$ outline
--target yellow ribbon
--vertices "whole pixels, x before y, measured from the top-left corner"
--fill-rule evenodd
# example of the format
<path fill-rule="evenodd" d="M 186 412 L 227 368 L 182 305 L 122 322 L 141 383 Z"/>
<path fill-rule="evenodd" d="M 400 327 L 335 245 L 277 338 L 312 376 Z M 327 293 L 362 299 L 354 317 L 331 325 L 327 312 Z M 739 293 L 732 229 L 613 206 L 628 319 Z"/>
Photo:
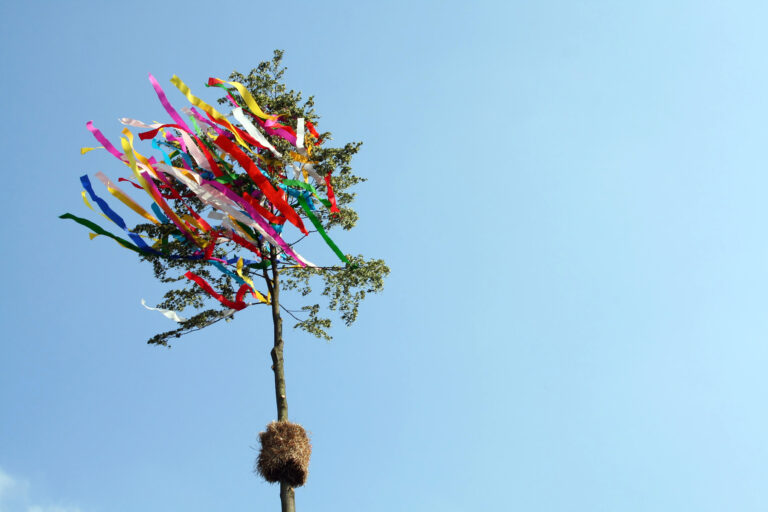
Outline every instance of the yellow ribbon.
<path fill-rule="evenodd" d="M 255 240 L 248 232 L 243 229 L 235 219 L 235 218 L 230 215 L 227 215 L 230 221 L 229 227 L 233 228 L 236 231 L 245 239 L 250 242 L 254 245 L 258 246 L 258 241 Z"/>
<path fill-rule="evenodd" d="M 82 195 L 85 204 L 89 208 L 95 212 L 96 211 L 89 202 L 85 191 L 81 191 Z M 101 235 L 94 233 L 89 233 L 89 239 L 92 240 L 96 237 Z M 113 220 L 103 213 L 97 212 L 103 217 L 109 221 L 114 222 Z M 158 239 L 151 238 L 151 240 L 156 240 Z M 159 222 L 153 218 L 156 223 Z M 139 235 L 145 238 L 145 236 Z"/>
<path fill-rule="evenodd" d="M 289 153 L 291 157 L 295 160 L 303 163 L 310 164 L 314 163 L 307 157 L 296 152 L 292 151 L 289 152 Z"/>
<path fill-rule="evenodd" d="M 243 259 L 239 258 L 236 269 L 238 276 L 250 286 L 254 294 L 259 301 L 266 304 L 270 304 L 269 298 L 265 298 L 256 288 L 252 280 L 248 277 L 243 274 Z"/>
<path fill-rule="evenodd" d="M 275 119 L 279 116 L 264 113 L 249 91 L 241 84 L 237 82 L 223 82 L 231 85 L 236 88 L 252 113 L 263 119 Z"/>
<path fill-rule="evenodd" d="M 141 162 L 147 169 L 150 175 L 158 179 L 157 171 L 153 168 L 148 159 L 141 154 L 134 148 L 133 141 L 133 134 L 128 128 L 124 128 L 121 132 L 128 139 L 132 153 L 135 157 L 137 161 Z"/>
<path fill-rule="evenodd" d="M 235 128 L 229 122 L 224 115 L 219 112 L 214 108 L 199 98 L 193 95 L 188 87 L 178 76 L 174 75 L 171 80 L 173 84 L 193 105 L 198 107 L 216 119 L 222 122 L 232 133 L 239 144 L 250 152 L 253 152 L 246 142 L 239 136 Z"/>
<path fill-rule="evenodd" d="M 96 212 L 96 211 L 90 203 L 87 198 L 86 191 L 81 191 L 82 197 L 85 204 L 88 208 L 95 212 Z M 98 213 L 103 217 L 111 222 L 112 222 L 112 220 L 102 212 L 97 212 Z M 99 235 L 95 235 L 93 236 L 97 236 Z"/>
<path fill-rule="evenodd" d="M 100 180 L 107 188 L 110 194 L 111 194 L 127 206 L 144 218 L 155 224 L 161 223 L 152 215 L 144 209 L 129 196 L 121 190 L 106 177 L 103 173 L 100 172 L 96 174 L 96 178 Z"/>
<path fill-rule="evenodd" d="M 81 191 L 82 197 L 85 204 L 88 208 L 94 211 L 96 211 L 95 210 L 90 203 L 87 198 L 86 191 L 82 190 L 84 191 Z"/>
<path fill-rule="evenodd" d="M 205 230 L 198 222 L 198 221 L 191 216 L 189 215 L 184 215 L 183 214 L 182 219 L 196 228 L 204 232 Z"/>
<path fill-rule="evenodd" d="M 138 170 L 136 159 L 132 145 L 127 138 L 121 138 L 121 143 L 125 154 L 128 160 L 128 164 L 142 187 L 155 201 L 168 217 L 172 219 L 180 229 L 182 229 L 194 242 L 199 248 L 201 244 L 197 239 L 189 230 L 184 228 L 184 223 L 176 214 L 165 202 L 161 196 L 159 196 L 147 182 Z M 151 167 L 146 168 L 151 169 Z"/>

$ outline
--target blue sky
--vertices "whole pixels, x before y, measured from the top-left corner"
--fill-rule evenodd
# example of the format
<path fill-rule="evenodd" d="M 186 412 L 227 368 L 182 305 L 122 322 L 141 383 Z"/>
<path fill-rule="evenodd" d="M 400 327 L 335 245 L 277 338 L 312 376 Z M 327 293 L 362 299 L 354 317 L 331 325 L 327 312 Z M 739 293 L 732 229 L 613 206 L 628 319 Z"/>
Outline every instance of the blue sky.
<path fill-rule="evenodd" d="M 84 124 L 91 119 L 111 138 L 119 135 L 118 117 L 166 120 L 146 77 L 153 72 L 177 106 L 185 102 L 167 81 L 176 73 L 205 98 L 216 97 L 202 86 L 209 76 L 225 77 L 234 69 L 245 71 L 284 48 L 288 86 L 315 95 L 322 128 L 333 131 L 336 141 L 364 140 L 354 168 L 369 180 L 358 189 L 359 225 L 334 237 L 345 252 L 385 258 L 392 270 L 384 294 L 367 299 L 353 328 L 336 327 L 332 344 L 287 329 L 286 359 L 290 416 L 311 431 L 314 447 L 309 484 L 296 492 L 298 511 L 482 510 L 579 511 L 762 511 L 768 509 L 767 312 L 768 298 L 766 91 L 767 5 L 761 2 L 428 2 L 162 3 L 30 2 L 1 5 L 4 121 L 0 127 L 6 208 L 1 218 L 3 277 L 0 314 L 4 330 L 0 364 L 0 512 L 85 512 L 277 510 L 278 491 L 251 474 L 258 434 L 275 415 L 269 356 L 269 318 L 262 308 L 180 340 L 169 350 L 145 345 L 148 336 L 170 327 L 167 319 L 140 306 L 163 296 L 148 267 L 106 239 L 88 240 L 86 229 L 56 217 L 65 211 L 94 218 L 81 202 L 78 177 L 83 173 L 122 176 L 119 163 L 96 151 L 80 157 L 79 148 L 93 144 Z"/>

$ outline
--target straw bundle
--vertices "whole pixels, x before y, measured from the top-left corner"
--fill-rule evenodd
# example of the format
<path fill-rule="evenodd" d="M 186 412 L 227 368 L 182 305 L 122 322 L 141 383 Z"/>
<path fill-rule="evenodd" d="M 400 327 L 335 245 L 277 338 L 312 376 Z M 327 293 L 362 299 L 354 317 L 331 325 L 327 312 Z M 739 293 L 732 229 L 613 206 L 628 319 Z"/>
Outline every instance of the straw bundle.
<path fill-rule="evenodd" d="M 303 427 L 297 424 L 286 421 L 269 423 L 266 431 L 259 434 L 261 447 L 256 466 L 256 471 L 267 481 L 272 483 L 281 482 L 294 487 L 302 486 L 306 482 L 311 451 L 311 445 L 308 437 Z"/>

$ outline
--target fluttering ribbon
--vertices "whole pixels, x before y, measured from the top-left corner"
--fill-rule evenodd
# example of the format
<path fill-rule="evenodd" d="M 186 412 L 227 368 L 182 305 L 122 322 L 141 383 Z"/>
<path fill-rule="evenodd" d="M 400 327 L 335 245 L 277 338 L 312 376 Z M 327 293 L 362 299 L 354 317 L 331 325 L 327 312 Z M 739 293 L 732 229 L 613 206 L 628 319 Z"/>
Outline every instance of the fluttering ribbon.
<path fill-rule="evenodd" d="M 94 202 L 96 202 L 99 207 L 107 218 L 112 221 L 125 231 L 131 240 L 141 249 L 145 251 L 151 252 L 153 251 L 140 236 L 128 230 L 127 226 L 122 218 L 117 213 L 113 211 L 105 201 L 96 195 L 92 188 L 90 181 L 86 175 L 80 177 L 80 179 L 85 190 Z"/>
<path fill-rule="evenodd" d="M 266 177 L 260 172 L 255 164 L 226 137 L 219 136 L 214 143 L 228 153 L 244 168 L 253 181 L 259 188 L 269 201 L 292 223 L 301 230 L 302 234 L 308 234 L 301 219 L 285 200 L 281 197 Z"/>
<path fill-rule="evenodd" d="M 309 207 L 307 202 L 302 196 L 297 199 L 308 217 L 327 244 L 339 258 L 343 263 L 348 263 L 348 259 L 346 257 L 326 233 L 321 223 L 313 213 Z"/>
<path fill-rule="evenodd" d="M 276 119 L 277 116 L 264 113 L 251 94 L 250 91 L 241 84 L 237 82 L 228 82 L 215 78 L 209 78 L 208 86 L 216 85 L 225 83 L 233 86 L 238 91 L 248 107 L 250 109 L 251 113 L 265 120 Z"/>
<path fill-rule="evenodd" d="M 144 122 L 128 118 L 119 119 L 124 126 L 119 144 L 112 144 L 90 120 L 85 126 L 101 146 L 81 148 L 82 155 L 96 149 L 104 149 L 130 169 L 134 181 L 121 177 L 118 181 L 126 181 L 147 194 L 151 201 L 149 210 L 132 198 L 100 171 L 94 175 L 113 197 L 145 220 L 167 228 L 159 238 L 146 237 L 129 229 L 127 223 L 94 189 L 88 176 L 81 177 L 83 200 L 87 206 L 118 226 L 128 239 L 123 238 L 86 219 L 65 212 L 60 218 L 72 220 L 88 228 L 90 239 L 102 235 L 112 239 L 123 247 L 148 257 L 204 261 L 240 285 L 233 300 L 219 293 L 203 277 L 188 271 L 185 276 L 228 309 L 226 315 L 246 308 L 245 295 L 250 293 L 260 304 L 270 304 L 271 298 L 262 294 L 244 268 L 269 269 L 274 263 L 264 251 L 277 250 L 277 262 L 284 266 L 315 266 L 296 252 L 282 237 L 286 222 L 307 236 L 308 232 L 300 214 L 304 215 L 343 263 L 348 259 L 327 234 L 317 212 L 318 205 L 328 208 L 332 215 L 339 212 L 329 173 L 320 177 L 313 165 L 312 149 L 323 142 L 314 125 L 304 118 L 293 118 L 265 112 L 243 84 L 210 78 L 207 85 L 235 89 L 241 100 L 226 94 L 235 106 L 231 115 L 239 126 L 206 102 L 195 96 L 184 82 L 174 75 L 171 82 L 193 106 L 176 110 L 155 78 L 149 73 L 149 80 L 161 104 L 174 123 Z M 134 135 L 127 127 L 143 129 L 138 135 L 141 140 L 152 139 L 152 147 L 161 153 L 159 159 L 142 155 L 134 146 Z M 142 299 L 142 305 L 177 322 L 187 321 L 175 311 L 151 307 Z M 226 255 L 233 247 L 249 250 L 257 259 Z M 280 137 L 295 149 L 280 152 L 269 137 Z M 187 249 L 173 255 L 168 249 L 168 239 L 181 243 Z M 199 204 L 213 208 L 207 215 L 209 222 L 200 215 Z M 321 197 L 316 186 L 325 185 L 327 198 Z M 288 180 L 288 171 L 296 178 Z"/>
<path fill-rule="evenodd" d="M 331 182 L 331 177 L 329 173 L 324 176 L 324 180 L 326 183 L 328 200 L 331 202 L 331 213 L 339 213 L 339 209 L 336 201 L 335 194 Z"/>
<path fill-rule="evenodd" d="M 247 288 L 247 284 L 242 287 L 238 292 L 239 300 L 237 297 L 235 301 L 228 300 L 224 295 L 217 293 L 208 282 L 204 279 L 190 271 L 188 271 L 184 276 L 193 281 L 207 293 L 225 306 L 232 309 L 239 310 L 244 309 L 247 305 L 242 299 L 240 291 L 244 289 L 243 287 Z"/>
<path fill-rule="evenodd" d="M 233 110 L 233 117 L 242 124 L 247 133 L 269 150 L 278 158 L 282 158 L 282 154 L 275 149 L 274 147 L 258 129 L 250 121 L 244 114 L 242 108 L 240 107 Z"/>
<path fill-rule="evenodd" d="M 155 224 L 160 223 L 155 217 L 150 214 L 129 196 L 107 178 L 102 172 L 99 172 L 94 176 L 106 186 L 108 191 L 114 196 L 116 197 L 127 206 L 146 219 Z"/>
<path fill-rule="evenodd" d="M 225 127 L 231 132 L 239 144 L 247 149 L 248 146 L 242 138 L 242 132 L 235 127 L 227 120 L 225 116 L 220 113 L 214 108 L 199 98 L 192 94 L 188 86 L 175 75 L 170 80 L 190 102 L 205 112 L 212 120 Z"/>
<path fill-rule="evenodd" d="M 237 263 L 236 271 L 238 276 L 250 286 L 252 290 L 252 294 L 261 302 L 266 304 L 270 304 L 269 299 L 265 297 L 259 292 L 251 279 L 243 274 L 243 260 L 244 259 L 240 258 Z"/>
<path fill-rule="evenodd" d="M 176 312 L 172 310 L 170 310 L 159 308 L 147 306 L 146 302 L 142 297 L 141 303 L 146 309 L 160 312 L 164 316 L 178 323 L 185 322 L 187 319 Z"/>
<path fill-rule="evenodd" d="M 151 73 L 149 73 L 148 77 L 162 105 L 175 122 L 189 132 L 189 128 L 176 110 L 172 107 L 160 85 Z"/>
<path fill-rule="evenodd" d="M 87 227 L 99 235 L 103 235 L 113 239 L 126 248 L 139 253 L 143 252 L 139 248 L 128 241 L 113 234 L 105 230 L 96 224 L 88 220 L 73 215 L 69 213 L 66 213 L 58 217 L 62 219 L 70 219 L 82 225 Z"/>

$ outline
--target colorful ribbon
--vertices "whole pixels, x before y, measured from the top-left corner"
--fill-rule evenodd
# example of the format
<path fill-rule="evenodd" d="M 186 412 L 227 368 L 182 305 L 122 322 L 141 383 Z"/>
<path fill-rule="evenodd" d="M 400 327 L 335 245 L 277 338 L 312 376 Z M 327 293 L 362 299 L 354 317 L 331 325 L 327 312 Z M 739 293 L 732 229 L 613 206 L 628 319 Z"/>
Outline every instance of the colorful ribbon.
<path fill-rule="evenodd" d="M 114 145 L 89 121 L 85 126 L 102 146 L 81 148 L 81 154 L 102 147 L 128 167 L 136 182 L 120 177 L 147 194 L 151 201 L 149 211 L 100 172 L 94 174 L 111 195 L 148 222 L 172 226 L 171 238 L 193 247 L 185 255 L 168 253 L 167 246 L 168 235 L 151 241 L 132 231 L 126 222 L 94 189 L 88 176 L 81 177 L 84 203 L 124 230 L 127 240 L 88 220 L 66 212 L 60 218 L 72 220 L 90 229 L 89 238 L 102 235 L 111 238 L 124 247 L 141 254 L 173 259 L 183 258 L 204 261 L 241 285 L 233 300 L 215 291 L 207 281 L 193 272 L 184 275 L 232 312 L 248 307 L 243 298 L 250 292 L 260 303 L 269 304 L 271 298 L 260 293 L 243 268 L 270 268 L 274 262 L 264 256 L 260 247 L 277 250 L 279 263 L 284 265 L 315 266 L 294 250 L 283 238 L 282 232 L 286 221 L 304 234 L 308 234 L 300 213 L 306 217 L 341 261 L 348 263 L 347 258 L 327 234 L 315 211 L 319 203 L 335 214 L 339 211 L 329 175 L 320 176 L 313 167 L 312 148 L 323 143 L 314 125 L 303 118 L 290 119 L 263 111 L 249 91 L 242 84 L 210 78 L 207 86 L 232 87 L 239 93 L 242 103 L 226 93 L 236 106 L 232 113 L 239 126 L 233 124 L 215 108 L 192 94 L 189 88 L 175 74 L 171 81 L 193 106 L 176 110 L 153 75 L 149 74 L 149 80 L 161 104 L 174 123 L 147 123 L 128 118 L 119 119 L 125 125 L 119 145 Z M 145 157 L 134 147 L 134 135 L 127 127 L 148 130 L 138 134 L 141 140 L 152 139 L 152 146 L 163 158 Z M 254 253 L 256 260 L 250 260 L 216 251 L 216 244 L 231 244 Z M 286 158 L 270 141 L 269 136 L 281 137 L 295 147 Z M 174 311 L 149 307 L 142 298 L 142 305 L 177 322 L 187 320 Z M 192 198 L 214 209 L 204 218 Z M 321 197 L 316 186 L 326 185 L 327 199 Z M 295 179 L 288 179 L 285 172 L 290 172 Z"/>

